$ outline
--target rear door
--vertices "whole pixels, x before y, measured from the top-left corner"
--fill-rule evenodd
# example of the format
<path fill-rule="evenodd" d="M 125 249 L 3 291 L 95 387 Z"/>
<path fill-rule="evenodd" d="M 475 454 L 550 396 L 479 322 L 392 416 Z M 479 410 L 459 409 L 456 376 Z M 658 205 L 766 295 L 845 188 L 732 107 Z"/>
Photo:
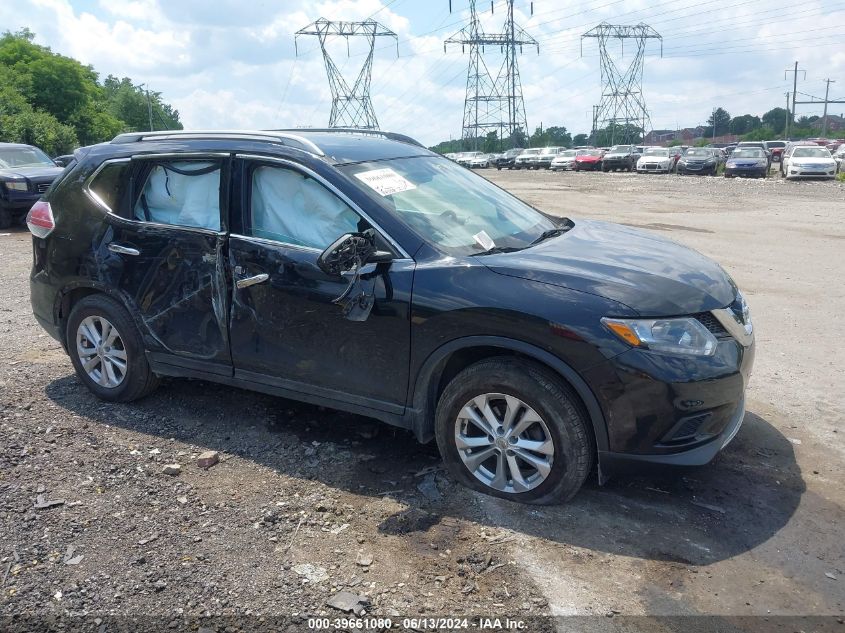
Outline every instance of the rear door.
<path fill-rule="evenodd" d="M 134 312 L 153 362 L 225 375 L 232 373 L 227 330 L 228 290 L 225 259 L 227 203 L 230 162 L 227 154 L 180 154 L 169 156 L 145 156 L 105 163 L 87 185 L 87 192 L 96 202 L 109 211 L 97 251 L 97 276 L 122 295 L 125 304 Z"/>
<path fill-rule="evenodd" d="M 393 262 L 378 265 L 362 285 L 375 301 L 363 320 L 349 320 L 336 300 L 349 288 L 349 278 L 325 274 L 316 264 L 321 252 L 343 234 L 377 227 L 324 179 L 300 165 L 285 160 L 243 157 L 237 160 L 234 168 L 240 188 L 241 212 L 235 221 L 229 243 L 229 257 L 234 281 L 230 328 L 232 356 L 236 377 L 293 391 L 300 399 L 318 398 L 320 402 L 338 401 L 394 413 L 403 412 L 408 382 L 410 337 L 410 305 L 414 262 L 381 233 L 379 248 L 395 253 Z"/>

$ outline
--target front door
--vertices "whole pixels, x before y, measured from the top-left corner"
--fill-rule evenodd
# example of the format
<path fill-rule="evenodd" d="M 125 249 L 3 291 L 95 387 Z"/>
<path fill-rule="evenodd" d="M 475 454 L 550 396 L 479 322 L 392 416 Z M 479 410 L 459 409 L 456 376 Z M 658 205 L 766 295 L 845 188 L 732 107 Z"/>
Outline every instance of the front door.
<path fill-rule="evenodd" d="M 227 320 L 229 293 L 225 265 L 226 233 L 222 224 L 228 192 L 225 187 L 228 159 L 220 156 L 184 156 L 176 158 L 144 158 L 107 164 L 91 182 L 89 191 L 100 204 L 110 210 L 98 250 L 99 272 L 109 286 L 117 289 L 137 320 L 153 361 L 231 376 Z"/>
<path fill-rule="evenodd" d="M 237 378 L 271 385 L 324 400 L 330 405 L 332 400 L 401 414 L 407 393 L 410 334 L 409 312 L 414 263 L 397 252 L 394 262 L 379 265 L 368 286 L 374 295 L 374 305 L 364 320 L 349 320 L 336 300 L 348 289 L 349 278 L 324 274 L 316 263 L 321 252 L 343 234 L 371 228 L 370 222 L 318 176 L 287 161 L 239 160 L 236 169 L 242 184 L 242 233 L 229 236 L 229 257 L 234 280 L 230 327 L 232 358 Z M 382 248 L 391 248 L 381 235 Z"/>

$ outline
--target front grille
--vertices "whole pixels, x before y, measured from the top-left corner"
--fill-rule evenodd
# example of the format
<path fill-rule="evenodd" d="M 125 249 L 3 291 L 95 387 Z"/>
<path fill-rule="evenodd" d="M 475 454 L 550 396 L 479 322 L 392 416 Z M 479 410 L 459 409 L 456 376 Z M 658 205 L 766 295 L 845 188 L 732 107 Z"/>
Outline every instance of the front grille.
<path fill-rule="evenodd" d="M 51 184 L 52 183 L 40 183 L 36 185 L 36 192 L 40 194 L 42 194 L 46 192 L 49 188 Z"/>
<path fill-rule="evenodd" d="M 704 325 L 706 329 L 716 336 L 729 336 L 729 334 L 718 320 L 709 312 L 704 312 L 692 316 Z"/>

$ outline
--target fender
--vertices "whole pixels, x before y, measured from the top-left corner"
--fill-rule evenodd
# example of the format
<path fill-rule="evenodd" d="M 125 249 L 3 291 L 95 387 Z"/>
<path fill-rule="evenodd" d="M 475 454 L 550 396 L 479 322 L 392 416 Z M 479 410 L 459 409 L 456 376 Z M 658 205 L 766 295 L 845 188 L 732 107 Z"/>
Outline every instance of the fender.
<path fill-rule="evenodd" d="M 67 284 L 57 293 L 53 308 L 53 319 L 56 326 L 61 326 L 62 322 L 60 317 L 61 307 L 65 297 L 68 293 L 81 288 L 90 289 L 108 296 L 116 301 L 127 310 L 146 344 L 147 343 L 148 333 L 143 323 L 138 316 L 138 311 L 132 308 L 129 296 L 113 287 L 95 280 L 77 280 Z M 60 332 L 62 343 L 67 351 L 66 333 L 62 327 Z"/>
<path fill-rule="evenodd" d="M 435 400 L 438 377 L 450 355 L 459 350 L 477 347 L 495 347 L 520 353 L 537 361 L 551 368 L 567 381 L 584 403 L 593 429 L 598 452 L 609 450 L 608 432 L 605 418 L 597 399 L 590 388 L 577 372 L 558 357 L 532 344 L 517 340 L 498 336 L 469 336 L 450 341 L 432 352 L 422 365 L 414 382 L 408 386 L 412 390 L 408 397 L 408 401 L 413 407 L 407 414 L 410 418 L 410 425 L 419 441 L 426 442 L 433 438 Z"/>

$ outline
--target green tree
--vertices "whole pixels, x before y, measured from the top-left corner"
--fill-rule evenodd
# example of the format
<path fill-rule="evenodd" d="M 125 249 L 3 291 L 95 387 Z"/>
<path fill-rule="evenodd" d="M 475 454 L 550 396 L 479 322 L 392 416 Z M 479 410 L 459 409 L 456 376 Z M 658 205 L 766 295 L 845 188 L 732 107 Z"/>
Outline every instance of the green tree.
<path fill-rule="evenodd" d="M 722 108 L 718 107 L 713 112 L 707 121 L 710 131 L 709 136 L 720 136 L 728 133 L 731 120 L 730 114 Z"/>
<path fill-rule="evenodd" d="M 154 129 L 182 129 L 178 111 L 162 101 L 160 93 L 151 91 L 148 96 L 146 89 L 141 86 L 137 86 L 128 78 L 119 79 L 110 75 L 103 81 L 103 88 L 110 113 L 116 118 L 124 122 L 130 131 L 144 131 L 150 129 L 150 117 Z"/>
<path fill-rule="evenodd" d="M 575 135 L 572 142 L 574 146 L 578 146 L 587 145 L 589 141 L 589 136 L 582 133 Z"/>
<path fill-rule="evenodd" d="M 777 107 L 768 111 L 762 115 L 761 120 L 762 124 L 767 128 L 769 128 L 773 135 L 779 135 L 784 132 L 787 119 L 787 110 L 784 108 Z M 791 126 L 792 121 L 790 121 Z"/>
<path fill-rule="evenodd" d="M 71 152 L 78 144 L 74 129 L 67 125 L 62 124 L 50 113 L 31 110 L 14 115 L 6 115 L 0 116 L 0 139 L 9 142 L 23 143 L 37 146 L 50 155 L 57 155 Z"/>
<path fill-rule="evenodd" d="M 762 126 L 762 123 L 760 117 L 748 114 L 747 114 L 731 119 L 729 128 L 731 134 L 742 135 L 757 129 Z"/>

